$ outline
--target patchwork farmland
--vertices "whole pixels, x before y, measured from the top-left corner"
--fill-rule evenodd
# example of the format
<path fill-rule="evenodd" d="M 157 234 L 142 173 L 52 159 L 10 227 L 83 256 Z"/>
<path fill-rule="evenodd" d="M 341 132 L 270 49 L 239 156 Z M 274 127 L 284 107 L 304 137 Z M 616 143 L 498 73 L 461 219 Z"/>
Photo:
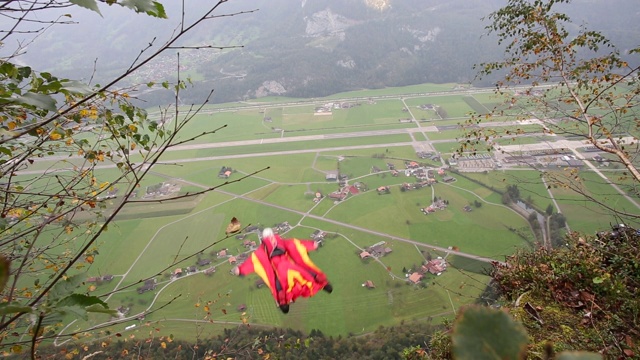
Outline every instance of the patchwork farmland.
<path fill-rule="evenodd" d="M 525 184 L 536 209 L 553 205 L 566 214 L 568 225 L 591 231 L 607 226 L 611 219 L 593 220 L 587 211 L 563 211 L 576 205 L 566 198 L 550 201 L 561 189 L 547 190 L 532 169 L 514 164 L 505 168 L 498 154 L 460 158 L 466 165 L 453 166 L 450 159 L 457 149 L 458 123 L 464 122 L 472 112 L 491 110 L 499 102 L 490 89 L 469 89 L 448 85 L 341 94 L 325 99 L 302 101 L 279 98 L 236 104 L 208 105 L 182 136 L 186 138 L 226 124 L 224 129 L 200 139 L 197 144 L 179 147 L 167 153 L 166 162 L 155 166 L 140 196 L 158 200 L 231 182 L 211 192 L 178 201 L 158 201 L 127 207 L 101 239 L 100 254 L 87 272 L 87 291 L 104 296 L 111 307 L 122 310 L 120 320 L 96 315 L 87 320 L 67 319 L 62 335 L 87 325 L 128 335 L 155 329 L 189 339 L 196 334 L 215 334 L 223 327 L 249 323 L 254 326 L 285 326 L 305 331 L 319 329 L 328 336 L 367 333 L 382 325 L 392 325 L 411 320 L 452 318 L 461 306 L 475 302 L 481 297 L 489 279 L 484 272 L 492 261 L 500 261 L 520 247 L 530 247 L 539 241 L 528 223 L 528 212 L 505 206 L 500 199 L 507 185 Z M 321 236 L 323 246 L 310 256 L 327 273 L 335 292 L 297 301 L 288 315 L 282 315 L 256 276 L 236 278 L 228 271 L 259 243 L 258 230 L 276 226 L 284 237 L 308 238 Z M 241 221 L 244 231 L 227 239 L 224 228 L 233 216 Z M 530 144 L 548 140 L 536 124 L 530 124 Z M 429 272 L 430 262 L 443 259 L 445 270 Z M 116 171 L 105 167 L 95 177 L 108 180 Z M 620 206 L 633 207 L 638 198 L 620 201 Z M 384 251 L 371 251 L 379 243 Z M 514 124 L 495 122 L 496 126 L 510 126 Z"/>

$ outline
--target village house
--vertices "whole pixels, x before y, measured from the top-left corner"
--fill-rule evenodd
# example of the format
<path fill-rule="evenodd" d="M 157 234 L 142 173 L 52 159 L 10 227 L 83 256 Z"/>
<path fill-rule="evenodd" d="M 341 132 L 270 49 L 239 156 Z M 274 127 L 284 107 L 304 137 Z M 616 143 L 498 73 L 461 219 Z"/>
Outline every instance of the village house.
<path fill-rule="evenodd" d="M 423 275 L 418 272 L 414 272 L 408 277 L 409 281 L 410 281 L 415 284 L 419 283 L 422 280 L 423 276 Z"/>
<path fill-rule="evenodd" d="M 210 264 L 211 262 L 211 260 L 209 259 L 200 259 L 199 261 L 198 259 L 197 265 L 200 266 L 205 266 Z"/>
<path fill-rule="evenodd" d="M 375 287 L 374 283 L 370 280 L 368 280 L 362 285 L 365 287 L 369 289 L 371 289 L 375 288 Z"/>
<path fill-rule="evenodd" d="M 256 247 L 256 242 L 254 241 L 246 240 L 243 242 L 243 246 L 248 249 Z"/>
<path fill-rule="evenodd" d="M 392 249 L 388 247 L 385 247 L 386 243 L 383 241 L 378 243 L 377 243 L 365 249 L 365 251 L 363 251 L 370 255 L 368 256 L 377 257 L 381 257 L 387 255 L 392 252 Z M 361 256 L 362 258 L 362 254 L 361 252 Z"/>
<path fill-rule="evenodd" d="M 107 282 L 112 281 L 114 277 L 113 275 L 109 274 L 102 276 L 101 280 Z"/>
<path fill-rule="evenodd" d="M 413 184 L 407 183 L 403 183 L 401 187 L 401 191 L 408 191 L 413 190 L 415 189 Z"/>
<path fill-rule="evenodd" d="M 432 274 L 438 275 L 445 271 L 447 267 L 446 261 L 441 258 L 437 258 L 439 259 L 434 259 L 428 262 L 425 266 L 427 271 Z"/>
<path fill-rule="evenodd" d="M 232 168 L 224 166 L 223 165 L 218 174 L 219 179 L 220 178 L 229 178 L 232 173 Z"/>
<path fill-rule="evenodd" d="M 233 264 L 232 265 L 237 263 L 237 258 L 234 256 L 230 256 L 228 260 L 229 264 Z"/>
<path fill-rule="evenodd" d="M 366 251 L 362 251 L 359 255 L 361 259 L 365 259 L 371 257 L 371 254 L 370 253 Z"/>
<path fill-rule="evenodd" d="M 405 164 L 408 169 L 416 169 L 420 167 L 420 166 L 417 162 L 413 161 L 412 161 L 405 163 Z"/>
<path fill-rule="evenodd" d="M 166 196 L 179 191 L 181 187 L 176 184 L 166 183 L 161 183 L 149 186 L 146 188 L 146 192 L 143 198 L 149 198 L 161 196 Z"/>
<path fill-rule="evenodd" d="M 384 194 L 388 194 L 390 193 L 390 189 L 389 186 L 381 186 L 377 188 L 377 192 L 379 195 Z"/>
<path fill-rule="evenodd" d="M 436 210 L 433 206 L 429 206 L 427 207 L 419 209 L 426 215 L 428 215 L 430 213 L 435 213 L 436 211 Z"/>
<path fill-rule="evenodd" d="M 321 230 L 316 230 L 310 235 L 311 239 L 316 240 L 316 241 L 323 240 L 327 233 Z"/>
<path fill-rule="evenodd" d="M 182 276 L 183 275 L 183 271 L 182 268 L 178 268 L 174 270 L 173 275 L 174 278 L 178 278 Z"/>
<path fill-rule="evenodd" d="M 291 229 L 291 228 L 290 224 L 286 221 L 285 222 L 279 223 L 272 226 L 273 231 L 276 233 L 283 233 Z"/>
<path fill-rule="evenodd" d="M 137 292 L 140 294 L 144 293 L 145 292 L 155 290 L 157 284 L 155 279 L 147 279 L 144 283 L 144 285 L 140 287 L 137 288 Z"/>
<path fill-rule="evenodd" d="M 210 275 L 216 272 L 216 267 L 210 267 L 203 271 L 205 275 Z"/>
<path fill-rule="evenodd" d="M 196 266 L 191 266 L 187 268 L 187 273 L 193 273 L 197 272 L 197 270 Z"/>
<path fill-rule="evenodd" d="M 428 171 L 424 169 L 421 168 L 414 171 L 413 174 L 417 180 L 425 180 L 430 177 L 428 175 L 428 174 L 430 170 Z"/>
<path fill-rule="evenodd" d="M 335 171 L 330 171 L 325 174 L 325 180 L 328 181 L 337 181 L 338 177 L 338 173 Z"/>
<path fill-rule="evenodd" d="M 333 199 L 337 201 L 342 201 L 348 196 L 349 192 L 350 194 L 349 187 L 344 187 L 339 190 L 340 191 L 333 192 L 329 194 L 329 198 Z"/>
<path fill-rule="evenodd" d="M 120 306 L 115 310 L 119 311 L 117 312 L 123 316 L 128 314 L 131 308 L 123 306 Z"/>

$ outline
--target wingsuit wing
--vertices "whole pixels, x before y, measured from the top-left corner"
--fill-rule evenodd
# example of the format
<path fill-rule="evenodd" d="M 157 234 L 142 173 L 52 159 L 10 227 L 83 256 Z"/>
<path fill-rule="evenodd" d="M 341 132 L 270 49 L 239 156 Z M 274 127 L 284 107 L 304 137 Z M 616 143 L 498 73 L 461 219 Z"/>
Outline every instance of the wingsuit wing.
<path fill-rule="evenodd" d="M 279 305 L 284 301 L 285 296 L 282 291 L 279 294 L 275 270 L 273 268 L 265 251 L 260 248 L 251 254 L 249 258 L 246 260 L 238 267 L 239 275 L 243 276 L 254 272 L 263 280 L 265 284 L 270 290 L 274 298 Z"/>
<path fill-rule="evenodd" d="M 308 252 L 315 250 L 317 246 L 315 242 L 310 240 L 302 240 L 295 238 L 288 240 L 283 240 L 283 243 L 291 259 L 303 269 L 310 273 L 321 288 L 327 284 L 327 278 L 325 274 L 310 258 Z"/>

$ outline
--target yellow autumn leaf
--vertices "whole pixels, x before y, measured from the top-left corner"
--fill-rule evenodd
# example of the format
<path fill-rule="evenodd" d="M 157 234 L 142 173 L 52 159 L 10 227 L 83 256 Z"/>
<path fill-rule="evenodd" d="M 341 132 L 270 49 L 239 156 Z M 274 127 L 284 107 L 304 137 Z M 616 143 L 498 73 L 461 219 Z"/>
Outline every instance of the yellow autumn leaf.
<path fill-rule="evenodd" d="M 134 150 L 136 148 L 136 144 L 135 143 L 131 143 L 130 148 L 132 150 Z"/>
<path fill-rule="evenodd" d="M 137 126 L 133 124 L 130 124 L 128 127 L 131 132 L 137 132 Z"/>
<path fill-rule="evenodd" d="M 198 306 L 199 308 L 201 304 L 200 303 L 196 303 L 195 305 L 196 309 Z"/>
<path fill-rule="evenodd" d="M 88 255 L 85 259 L 87 263 L 88 263 L 92 264 L 94 261 L 94 256 L 92 255 Z"/>
<path fill-rule="evenodd" d="M 88 291 L 91 292 L 95 291 L 97 287 L 95 285 L 91 285 L 90 287 L 89 285 Z"/>
<path fill-rule="evenodd" d="M 59 140 L 62 136 L 58 133 L 56 132 L 52 132 L 49 136 L 50 139 L 53 140 Z"/>
<path fill-rule="evenodd" d="M 203 309 L 205 312 L 209 312 L 210 310 L 209 306 L 207 306 L 205 305 Z"/>
<path fill-rule="evenodd" d="M 110 182 L 105 182 L 101 183 L 99 187 L 101 188 L 99 189 L 102 189 L 110 185 Z"/>
<path fill-rule="evenodd" d="M 226 229 L 226 233 L 227 235 L 238 232 L 241 228 L 241 224 L 237 218 L 235 217 L 233 217 L 231 221 L 228 225 Z"/>
<path fill-rule="evenodd" d="M 165 342 L 161 342 L 161 344 L 160 344 L 163 349 L 166 349 L 166 345 L 167 346 Z"/>
<path fill-rule="evenodd" d="M 14 121 L 12 121 L 7 124 L 7 125 L 9 129 L 10 130 L 11 130 L 15 129 L 17 125 L 16 124 Z"/>
<path fill-rule="evenodd" d="M 65 143 L 68 147 L 69 146 L 74 143 L 74 140 L 72 138 L 68 138 Z"/>

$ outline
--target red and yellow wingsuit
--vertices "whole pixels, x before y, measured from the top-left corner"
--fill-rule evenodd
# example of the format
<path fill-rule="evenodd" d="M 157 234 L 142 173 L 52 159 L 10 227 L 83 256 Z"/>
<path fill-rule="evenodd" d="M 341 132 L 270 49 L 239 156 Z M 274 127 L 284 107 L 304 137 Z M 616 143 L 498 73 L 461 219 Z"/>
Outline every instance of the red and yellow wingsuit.
<path fill-rule="evenodd" d="M 266 283 L 278 305 L 287 305 L 300 297 L 311 297 L 328 285 L 327 278 L 323 271 L 314 264 L 309 257 L 308 252 L 317 249 L 317 243 L 309 240 L 289 239 L 283 239 L 268 228 L 263 231 L 263 238 L 259 248 L 254 251 L 247 260 L 238 267 L 238 275 L 245 275 L 255 272 Z"/>

